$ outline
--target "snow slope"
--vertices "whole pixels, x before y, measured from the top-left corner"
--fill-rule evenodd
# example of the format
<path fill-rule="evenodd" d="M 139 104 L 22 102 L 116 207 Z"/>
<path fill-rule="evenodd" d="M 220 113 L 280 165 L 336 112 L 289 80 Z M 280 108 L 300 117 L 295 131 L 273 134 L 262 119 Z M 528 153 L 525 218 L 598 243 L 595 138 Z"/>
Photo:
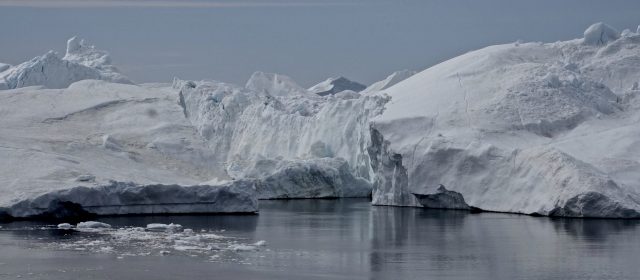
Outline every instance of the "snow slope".
<path fill-rule="evenodd" d="M 65 88 L 74 82 L 87 79 L 97 79 L 121 83 L 131 83 L 131 81 L 121 74 L 120 74 L 115 66 L 111 65 L 111 61 L 108 53 L 104 51 L 98 50 L 93 46 L 87 45 L 83 41 L 74 37 L 68 40 L 66 54 L 62 59 L 52 51 L 31 60 L 15 66 L 6 68 L 6 65 L 0 65 L 0 89 L 11 89 L 30 86 L 39 85 L 49 88 Z"/>
<path fill-rule="evenodd" d="M 386 89 L 412 76 L 416 74 L 416 71 L 408 70 L 400 70 L 402 71 L 397 71 L 393 73 L 387 77 L 383 80 L 374 83 L 365 89 L 361 91 L 361 94 L 372 94 Z"/>
<path fill-rule="evenodd" d="M 595 24 L 587 29 L 584 39 L 546 44 L 542 43 L 508 44 L 489 47 L 462 55 L 427 69 L 383 91 L 392 97 L 383 114 L 375 119 L 372 128 L 372 145 L 369 150 L 376 173 L 373 194 L 373 204 L 420 206 L 413 193 L 435 193 L 440 184 L 462 195 L 469 205 L 492 211 L 585 217 L 640 217 L 640 154 L 637 149 L 640 130 L 636 124 L 640 117 L 637 97 L 640 75 L 640 34 L 631 33 L 621 37 L 614 29 L 603 24 Z"/>

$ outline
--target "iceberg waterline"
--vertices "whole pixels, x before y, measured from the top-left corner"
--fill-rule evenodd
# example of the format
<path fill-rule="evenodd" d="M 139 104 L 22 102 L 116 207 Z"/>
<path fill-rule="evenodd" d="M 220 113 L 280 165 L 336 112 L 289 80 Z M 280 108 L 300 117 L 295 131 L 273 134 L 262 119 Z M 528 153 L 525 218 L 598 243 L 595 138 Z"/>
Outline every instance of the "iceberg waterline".
<path fill-rule="evenodd" d="M 589 26 L 583 39 L 552 43 L 518 43 L 488 47 L 452 59 L 420 72 L 400 71 L 370 86 L 325 93 L 353 82 L 332 78 L 307 91 L 285 75 L 256 72 L 244 87 L 213 81 L 175 80 L 173 84 L 132 84 L 112 66 L 107 53 L 88 46 L 76 38 L 69 40 L 67 54 L 62 60 L 49 54 L 37 63 L 65 64 L 64 69 L 72 74 L 60 79 L 28 79 L 32 64 L 7 67 L 0 75 L 7 90 L 0 92 L 0 110 L 7 118 L 0 126 L 0 153 L 6 160 L 0 161 L 0 207 L 5 215 L 16 217 L 39 216 L 51 210 L 52 202 L 66 201 L 94 214 L 225 212 L 256 212 L 258 199 L 373 196 L 373 204 L 497 211 L 556 216 L 626 218 L 640 217 L 640 154 L 632 148 L 640 139 L 640 130 L 633 125 L 640 117 L 637 100 L 640 65 L 640 34 L 627 31 L 621 34 L 605 24 Z M 77 67 L 100 75 L 77 75 Z M 23 87 L 40 83 L 46 88 Z M 603 40 L 594 40 L 598 32 Z"/>

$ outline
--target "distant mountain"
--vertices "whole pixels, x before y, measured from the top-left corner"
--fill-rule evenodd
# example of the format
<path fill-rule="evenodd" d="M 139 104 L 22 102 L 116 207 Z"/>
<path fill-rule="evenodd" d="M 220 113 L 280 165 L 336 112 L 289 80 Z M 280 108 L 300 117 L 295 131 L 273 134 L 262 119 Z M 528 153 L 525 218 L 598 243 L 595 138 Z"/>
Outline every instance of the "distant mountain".
<path fill-rule="evenodd" d="M 344 77 L 339 77 L 337 78 L 330 78 L 310 88 L 309 87 L 309 91 L 316 94 L 321 96 L 332 95 L 346 90 L 350 90 L 355 92 L 359 92 L 365 89 L 366 86 L 356 82 L 350 80 Z"/>

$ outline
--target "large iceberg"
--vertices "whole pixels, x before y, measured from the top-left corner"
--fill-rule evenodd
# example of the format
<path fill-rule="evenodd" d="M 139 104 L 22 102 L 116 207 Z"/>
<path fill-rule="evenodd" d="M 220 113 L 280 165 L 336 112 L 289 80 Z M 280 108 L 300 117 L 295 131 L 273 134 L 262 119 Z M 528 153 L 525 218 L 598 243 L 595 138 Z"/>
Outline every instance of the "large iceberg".
<path fill-rule="evenodd" d="M 20 218 L 45 214 L 51 203 L 68 202 L 78 204 L 87 211 L 97 214 L 167 213 L 199 212 L 254 212 L 258 209 L 255 200 L 255 181 L 210 182 L 212 178 L 224 178 L 224 165 L 215 161 L 216 157 L 207 147 L 206 143 L 183 115 L 182 107 L 177 103 L 177 93 L 168 85 L 128 85 L 95 80 L 83 80 L 65 89 L 44 89 L 32 87 L 3 91 L 0 95 L 0 111 L 3 117 L 0 127 L 0 205 L 11 216 Z"/>
<path fill-rule="evenodd" d="M 51 53 L 17 66 L 8 66 L 0 75 L 6 89 L 0 92 L 0 217 L 81 217 L 91 214 L 230 212 L 255 213 L 258 199 L 361 197 L 372 196 L 373 204 L 492 211 L 555 216 L 625 218 L 640 218 L 640 152 L 636 148 L 640 143 L 640 86 L 640 34 L 626 30 L 622 34 L 603 24 L 595 24 L 585 31 L 585 38 L 553 43 L 515 43 L 488 47 L 453 58 L 416 74 L 410 71 L 397 72 L 365 89 L 340 87 L 349 83 L 331 79 L 309 90 L 301 87 L 286 75 L 256 72 L 243 87 L 216 81 L 174 80 L 173 84 L 130 84 L 111 64 L 107 54 L 76 39 L 69 40 L 67 55 L 62 59 Z M 51 73 L 37 69 L 53 69 Z"/>
<path fill-rule="evenodd" d="M 640 35 L 635 32 L 621 38 L 611 27 L 598 23 L 586 30 L 584 39 L 552 43 L 521 43 L 492 46 L 465 54 L 427 69 L 383 91 L 392 97 L 383 114 L 374 119 L 371 128 L 372 145 L 368 150 L 376 173 L 373 192 L 373 204 L 384 205 L 423 206 L 413 194 L 437 193 L 439 184 L 460 194 L 470 206 L 492 211 L 575 217 L 610 217 L 623 218 L 640 217 L 640 153 L 637 148 L 640 140 L 640 128 L 636 125 L 640 117 L 640 102 L 637 97 L 640 68 Z"/>
<path fill-rule="evenodd" d="M 0 89 L 11 89 L 29 86 L 40 85 L 49 88 L 65 88 L 74 82 L 87 79 L 97 79 L 121 83 L 131 83 L 131 81 L 120 73 L 116 67 L 111 64 L 111 60 L 108 53 L 97 49 L 93 46 L 85 44 L 83 40 L 73 37 L 67 41 L 67 50 L 65 56 L 61 59 L 55 52 L 50 51 L 43 55 L 13 67 L 9 67 L 5 64 L 0 65 Z"/>
<path fill-rule="evenodd" d="M 263 73 L 254 75 L 246 88 L 213 81 L 197 82 L 176 80 L 173 84 L 153 84 L 133 85 L 97 80 L 82 80 L 62 89 L 29 87 L 6 90 L 0 94 L 0 110 L 3 116 L 0 129 L 0 216 L 15 218 L 39 218 L 83 217 L 90 214 L 104 215 L 156 213 L 253 213 L 257 211 L 257 199 L 353 197 L 367 197 L 371 194 L 370 171 L 367 164 L 368 119 L 380 113 L 387 98 L 376 96 L 364 98 L 349 96 L 322 97 L 303 91 L 297 91 L 293 81 L 281 75 Z"/>

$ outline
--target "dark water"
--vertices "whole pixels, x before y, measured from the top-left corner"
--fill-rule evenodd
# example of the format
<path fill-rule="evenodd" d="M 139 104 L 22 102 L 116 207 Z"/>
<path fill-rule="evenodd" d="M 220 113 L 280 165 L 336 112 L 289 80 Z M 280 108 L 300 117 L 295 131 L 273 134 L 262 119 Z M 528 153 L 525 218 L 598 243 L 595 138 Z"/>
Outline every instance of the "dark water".
<path fill-rule="evenodd" d="M 207 229 L 212 230 L 225 229 L 225 235 L 240 237 L 250 241 L 267 240 L 268 246 L 258 252 L 243 253 L 239 262 L 209 262 L 204 258 L 181 256 L 155 256 L 118 258 L 115 254 L 79 252 L 51 249 L 44 245 L 57 240 L 72 239 L 77 237 L 61 234 L 55 230 L 20 230 L 35 224 L 21 223 L 4 224 L 0 234 L 0 279 L 130 279 L 537 279 L 640 279 L 640 221 L 553 219 L 491 213 L 471 214 L 464 212 L 388 207 L 371 207 L 367 200 L 336 200 L 262 201 L 260 216 L 187 216 L 106 218 L 99 220 L 117 226 L 143 226 L 151 222 L 178 223 L 195 230 Z"/>

